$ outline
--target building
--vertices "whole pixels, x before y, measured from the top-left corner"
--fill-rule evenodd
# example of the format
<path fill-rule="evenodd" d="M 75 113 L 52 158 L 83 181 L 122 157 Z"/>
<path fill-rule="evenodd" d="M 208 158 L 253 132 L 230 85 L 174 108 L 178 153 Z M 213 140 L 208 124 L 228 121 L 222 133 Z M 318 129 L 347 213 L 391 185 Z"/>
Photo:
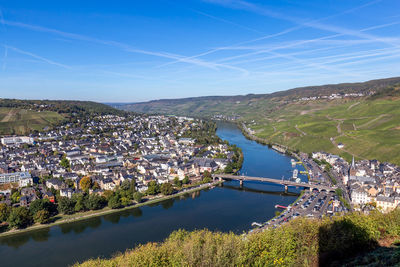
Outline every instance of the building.
<path fill-rule="evenodd" d="M 351 199 L 354 204 L 366 204 L 370 202 L 371 200 L 371 199 L 366 191 L 361 188 L 357 188 L 357 189 L 351 191 Z"/>
<path fill-rule="evenodd" d="M 33 138 L 25 136 L 19 136 L 15 137 L 7 137 L 1 138 L 1 143 L 4 145 L 9 146 L 13 146 L 23 144 L 33 144 L 34 141 Z"/>
<path fill-rule="evenodd" d="M 14 173 L 8 173 L 0 174 L 0 184 L 15 183 L 19 183 L 19 186 L 22 187 L 26 186 L 33 183 L 33 181 L 31 176 L 29 172 L 16 172 Z"/>

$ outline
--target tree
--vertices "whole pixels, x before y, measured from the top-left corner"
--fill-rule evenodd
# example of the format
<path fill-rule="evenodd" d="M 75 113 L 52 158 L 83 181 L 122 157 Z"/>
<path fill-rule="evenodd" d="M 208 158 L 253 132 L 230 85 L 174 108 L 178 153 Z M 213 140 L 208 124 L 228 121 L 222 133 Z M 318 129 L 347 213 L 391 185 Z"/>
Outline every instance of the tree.
<path fill-rule="evenodd" d="M 182 181 L 183 184 L 188 184 L 190 181 L 188 176 L 186 175 Z"/>
<path fill-rule="evenodd" d="M 229 164 L 225 167 L 224 172 L 228 174 L 230 173 L 234 173 L 233 172 L 232 164 Z"/>
<path fill-rule="evenodd" d="M 132 202 L 129 198 L 125 197 L 121 197 L 121 205 L 124 206 L 130 206 L 128 205 L 132 204 Z"/>
<path fill-rule="evenodd" d="M 13 203 L 18 203 L 20 199 L 21 196 L 19 191 L 15 191 L 11 196 L 11 199 Z"/>
<path fill-rule="evenodd" d="M 88 176 L 86 176 L 82 178 L 79 183 L 80 188 L 84 191 L 88 191 L 90 188 L 92 184 L 91 178 Z"/>
<path fill-rule="evenodd" d="M 29 210 L 25 207 L 21 206 L 22 207 L 13 208 L 11 211 L 7 221 L 9 225 L 9 227 L 14 228 L 24 228 L 32 224 L 33 220 L 32 216 Z"/>
<path fill-rule="evenodd" d="M 96 194 L 91 194 L 88 199 L 87 202 L 87 208 L 91 210 L 95 210 L 103 208 L 106 202 L 105 198 L 100 196 Z"/>
<path fill-rule="evenodd" d="M 65 169 L 66 169 L 70 168 L 70 164 L 69 160 L 65 157 L 63 157 L 60 162 L 60 166 L 61 166 Z"/>
<path fill-rule="evenodd" d="M 45 210 L 51 214 L 55 212 L 56 211 L 55 207 L 56 206 L 47 199 L 37 199 L 30 203 L 29 208 L 33 215 L 35 215 L 38 211 Z"/>
<path fill-rule="evenodd" d="M 119 195 L 117 194 L 114 195 L 110 198 L 108 202 L 108 206 L 113 209 L 116 209 L 121 207 L 121 200 Z"/>
<path fill-rule="evenodd" d="M 202 180 L 203 183 L 210 183 L 212 181 L 211 177 L 205 176 Z"/>
<path fill-rule="evenodd" d="M 73 214 L 75 211 L 75 201 L 66 197 L 60 197 L 58 200 L 58 210 L 60 213 L 67 214 Z"/>
<path fill-rule="evenodd" d="M 11 211 L 11 207 L 4 203 L 0 203 L 0 222 L 8 221 L 7 220 Z"/>
<path fill-rule="evenodd" d="M 180 181 L 178 177 L 175 177 L 174 180 L 174 185 L 180 187 L 182 186 L 182 181 Z"/>
<path fill-rule="evenodd" d="M 103 193 L 104 198 L 105 196 L 106 201 L 109 201 L 114 194 L 114 192 L 110 190 L 105 190 Z"/>
<path fill-rule="evenodd" d="M 87 201 L 87 195 L 85 194 L 74 194 L 72 198 L 75 203 L 74 210 L 77 212 L 86 210 L 87 209 L 86 205 L 87 207 L 86 199 Z"/>
<path fill-rule="evenodd" d="M 150 195 L 155 195 L 159 193 L 160 192 L 160 188 L 156 181 L 150 181 L 148 185 L 148 189 L 146 191 L 147 194 Z"/>
<path fill-rule="evenodd" d="M 142 200 L 143 194 L 139 192 L 135 192 L 133 195 L 134 200 L 138 203 L 140 203 Z"/>
<path fill-rule="evenodd" d="M 209 171 L 205 170 L 203 174 L 204 179 L 206 177 L 212 178 L 211 177 L 211 173 Z"/>
<path fill-rule="evenodd" d="M 35 222 L 43 224 L 48 223 L 50 218 L 50 214 L 49 211 L 45 210 L 39 210 L 39 211 L 35 213 L 33 217 Z"/>
<path fill-rule="evenodd" d="M 173 192 L 173 188 L 172 184 L 168 183 L 165 183 L 161 185 L 161 189 L 160 189 L 162 194 L 165 195 L 171 195 Z"/>

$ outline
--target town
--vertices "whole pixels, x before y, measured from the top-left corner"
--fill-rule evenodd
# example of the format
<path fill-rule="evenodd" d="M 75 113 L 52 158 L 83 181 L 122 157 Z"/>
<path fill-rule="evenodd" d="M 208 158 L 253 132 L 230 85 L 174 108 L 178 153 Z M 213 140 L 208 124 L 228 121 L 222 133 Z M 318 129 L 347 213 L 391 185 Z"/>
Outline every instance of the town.
<path fill-rule="evenodd" d="M 210 122 L 185 117 L 130 115 L 126 117 L 114 115 L 99 115 L 76 123 L 67 123 L 55 129 L 48 130 L 27 136 L 13 136 L 1 138 L 0 157 L 0 220 L 11 227 L 22 228 L 34 223 L 47 223 L 51 221 L 51 217 L 57 214 L 71 214 L 76 212 L 99 209 L 104 207 L 119 208 L 152 199 L 156 195 L 168 195 L 204 184 L 212 184 L 211 173 L 220 172 L 232 173 L 240 168 L 240 149 L 220 140 L 215 134 L 215 125 Z"/>
<path fill-rule="evenodd" d="M 309 155 L 301 153 L 301 163 L 305 165 L 311 182 L 331 186 L 337 186 L 336 192 L 328 192 L 324 190 L 319 191 L 315 189 L 310 191 L 304 191 L 300 198 L 294 203 L 288 207 L 277 205 L 276 208 L 282 208 L 285 210 L 270 221 L 262 225 L 255 225 L 270 227 L 279 225 L 299 216 L 321 218 L 324 216 L 330 216 L 351 211 L 359 211 L 367 214 L 373 210 L 377 210 L 384 213 L 390 212 L 397 208 L 400 202 L 400 168 L 391 163 L 382 163 L 376 160 L 367 160 L 355 161 L 354 156 L 351 164 L 338 156 L 323 152 L 316 152 Z"/>

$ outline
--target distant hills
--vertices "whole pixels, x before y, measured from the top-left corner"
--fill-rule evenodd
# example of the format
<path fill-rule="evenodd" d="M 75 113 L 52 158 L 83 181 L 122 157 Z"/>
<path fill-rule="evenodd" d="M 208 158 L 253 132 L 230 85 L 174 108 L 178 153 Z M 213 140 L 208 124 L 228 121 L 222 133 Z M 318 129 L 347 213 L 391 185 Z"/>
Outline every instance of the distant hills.
<path fill-rule="evenodd" d="M 344 83 L 340 84 L 302 87 L 270 94 L 253 94 L 238 96 L 216 96 L 158 100 L 141 103 L 122 105 L 121 109 L 139 112 L 204 117 L 210 118 L 216 116 L 228 119 L 234 118 L 246 125 L 255 136 L 262 138 L 269 143 L 278 143 L 293 149 L 307 152 L 324 151 L 339 155 L 348 160 L 354 156 L 358 159 L 375 159 L 394 163 L 400 165 L 400 77 L 374 80 L 361 83 Z M 338 143 L 344 143 L 344 148 L 338 149 Z M 345 98 L 345 94 L 354 94 Z M 331 94 L 337 94 L 330 98 Z"/>
<path fill-rule="evenodd" d="M 271 102 L 276 102 L 289 101 L 305 97 L 321 96 L 334 94 L 361 93 L 366 95 L 372 92 L 378 92 L 386 88 L 400 83 L 400 77 L 374 80 L 360 83 L 349 83 L 333 84 L 318 86 L 313 86 L 301 87 L 283 91 L 276 92 L 269 94 L 254 94 L 231 96 L 212 96 L 196 97 L 177 99 L 167 99 L 155 100 L 147 102 L 123 104 L 118 104 L 117 108 L 128 111 L 132 111 L 144 113 L 154 113 L 180 115 L 185 115 L 206 117 L 218 114 L 230 115 L 234 114 L 238 114 L 243 116 L 247 113 L 244 106 L 250 108 L 251 112 L 258 112 L 253 108 L 265 104 L 271 104 Z"/>

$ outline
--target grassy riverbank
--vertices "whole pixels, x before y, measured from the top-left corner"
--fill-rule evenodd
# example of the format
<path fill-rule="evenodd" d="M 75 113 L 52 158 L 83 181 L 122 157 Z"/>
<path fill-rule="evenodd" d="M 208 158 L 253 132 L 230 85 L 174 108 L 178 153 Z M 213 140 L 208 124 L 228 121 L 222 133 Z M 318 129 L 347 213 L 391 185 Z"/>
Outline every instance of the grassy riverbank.
<path fill-rule="evenodd" d="M 162 201 L 180 196 L 189 193 L 191 193 L 218 185 L 224 182 L 222 181 L 217 181 L 210 184 L 206 184 L 196 187 L 187 189 L 187 191 L 181 191 L 175 194 L 166 196 L 157 196 L 144 202 L 118 209 L 113 209 L 106 207 L 100 210 L 96 210 L 76 213 L 71 215 L 57 215 L 54 222 L 46 224 L 36 224 L 23 229 L 16 229 L 1 233 L 0 234 L 0 238 L 2 237 L 14 235 L 28 232 L 51 227 L 58 225 L 75 222 L 91 218 L 119 212 L 157 203 Z"/>
<path fill-rule="evenodd" d="M 313 219 L 298 218 L 280 227 L 245 236 L 228 233 L 213 232 L 206 230 L 201 230 L 190 232 L 180 230 L 172 233 L 163 243 L 148 243 L 122 253 L 110 259 L 92 259 L 76 266 L 90 267 L 109 266 L 279 266 L 346 266 L 347 262 L 351 267 L 363 261 L 376 266 L 393 266 L 400 261 L 400 251 L 397 246 L 400 236 L 400 209 L 388 214 L 383 214 L 376 212 L 366 215 L 356 213 L 319 220 Z M 378 252 L 380 256 L 376 258 Z"/>

